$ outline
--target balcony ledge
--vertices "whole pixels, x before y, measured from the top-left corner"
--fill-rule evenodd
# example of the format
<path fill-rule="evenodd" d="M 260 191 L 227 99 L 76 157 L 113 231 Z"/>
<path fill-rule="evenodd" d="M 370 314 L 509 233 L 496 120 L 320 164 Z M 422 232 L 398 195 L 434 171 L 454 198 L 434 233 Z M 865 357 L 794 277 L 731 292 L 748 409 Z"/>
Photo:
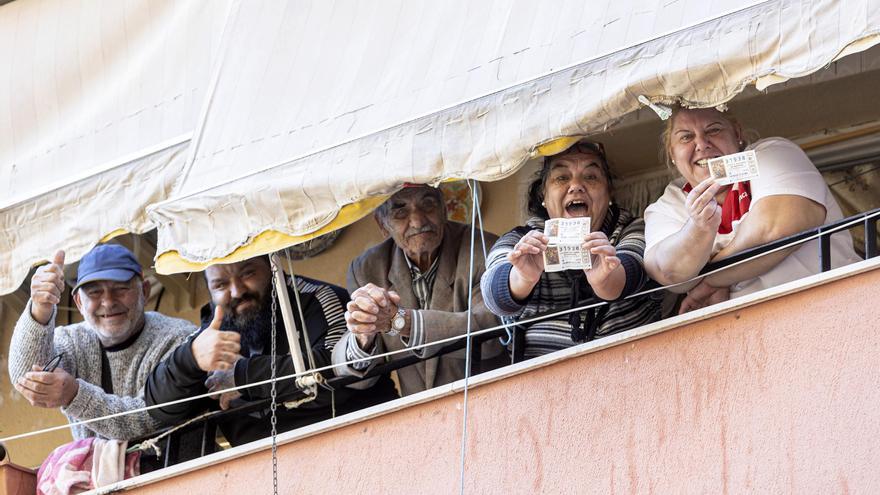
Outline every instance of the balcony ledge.
<path fill-rule="evenodd" d="M 386 415 L 424 403 L 461 393 L 466 387 L 471 390 L 491 383 L 545 367 L 549 365 L 631 342 L 697 322 L 740 310 L 744 308 L 877 269 L 880 265 L 880 256 L 798 280 L 685 314 L 550 354 L 484 373 L 467 381 L 462 380 L 342 416 L 277 435 L 277 442 L 279 446 Z M 268 438 L 233 448 L 124 481 L 95 491 L 95 493 L 107 493 L 139 487 L 259 452 L 271 449 L 271 439 Z"/>

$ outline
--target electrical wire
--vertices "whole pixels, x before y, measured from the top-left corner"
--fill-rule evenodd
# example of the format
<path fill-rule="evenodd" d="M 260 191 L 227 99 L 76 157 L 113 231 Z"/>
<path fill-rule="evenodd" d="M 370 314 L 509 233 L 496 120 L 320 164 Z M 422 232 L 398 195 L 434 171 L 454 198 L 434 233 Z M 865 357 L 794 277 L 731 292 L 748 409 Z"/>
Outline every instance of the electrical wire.
<path fill-rule="evenodd" d="M 476 219 L 478 207 L 478 199 L 475 186 L 471 188 L 472 196 L 472 204 L 470 246 L 469 268 L 468 277 L 468 300 L 465 337 L 466 339 L 465 370 L 463 394 L 462 431 L 461 437 L 460 452 L 460 494 L 464 494 L 464 484 L 466 449 L 467 444 L 468 394 L 471 364 L 471 351 L 472 341 L 471 334 L 473 302 L 473 278 L 475 250 Z"/>

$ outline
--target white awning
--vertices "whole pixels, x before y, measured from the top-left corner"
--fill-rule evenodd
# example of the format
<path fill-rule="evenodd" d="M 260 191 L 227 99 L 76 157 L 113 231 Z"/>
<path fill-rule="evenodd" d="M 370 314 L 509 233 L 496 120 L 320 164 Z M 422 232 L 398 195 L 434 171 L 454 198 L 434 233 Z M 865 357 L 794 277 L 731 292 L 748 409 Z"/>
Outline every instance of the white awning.
<path fill-rule="evenodd" d="M 575 0 L 474 2 L 470 1 L 386 0 L 363 2 L 351 0 L 278 1 L 268 0 L 235 3 L 203 116 L 193 139 L 191 161 L 174 197 L 148 209 L 159 230 L 157 269 L 164 274 L 193 269 L 213 261 L 235 259 L 271 251 L 349 223 L 366 212 L 363 200 L 379 201 L 405 182 L 435 182 L 455 178 L 496 180 L 511 174 L 543 144 L 556 138 L 598 132 L 639 107 L 639 94 L 657 101 L 680 101 L 693 106 L 713 106 L 728 101 L 750 84 L 760 87 L 811 73 L 848 53 L 865 49 L 880 40 L 880 4 L 869 0 L 766 1 L 740 8 L 740 2 L 596 1 Z"/>
<path fill-rule="evenodd" d="M 146 215 L 145 206 L 168 198 L 186 163 L 188 143 L 198 120 L 229 9 L 229 1 L 181 2 L 170 0 L 97 0 L 83 2 L 20 0 L 0 6 L 0 81 L 5 95 L 0 104 L 0 295 L 17 289 L 35 263 L 51 258 L 56 249 L 66 249 L 69 261 L 75 261 L 102 239 L 124 232 L 141 233 L 154 228 Z"/>
<path fill-rule="evenodd" d="M 639 107 L 637 95 L 707 107 L 729 100 L 749 84 L 761 86 L 812 73 L 850 52 L 866 49 L 878 41 L 880 5 L 870 0 L 766 1 L 743 7 L 737 1 L 675 2 L 553 0 L 549 1 L 305 0 L 284 2 L 273 0 L 177 2 L 170 0 L 97 0 L 86 2 L 19 0 L 0 7 L 0 76 L 8 96 L 0 104 L 0 295 L 14 291 L 33 265 L 63 247 L 74 261 L 99 241 L 123 232 L 139 233 L 159 226 L 157 269 L 165 274 L 197 268 L 213 261 L 260 254 L 333 230 L 363 216 L 403 182 L 433 182 L 456 178 L 499 179 L 512 173 L 529 157 L 560 146 L 556 138 L 594 133 Z"/>

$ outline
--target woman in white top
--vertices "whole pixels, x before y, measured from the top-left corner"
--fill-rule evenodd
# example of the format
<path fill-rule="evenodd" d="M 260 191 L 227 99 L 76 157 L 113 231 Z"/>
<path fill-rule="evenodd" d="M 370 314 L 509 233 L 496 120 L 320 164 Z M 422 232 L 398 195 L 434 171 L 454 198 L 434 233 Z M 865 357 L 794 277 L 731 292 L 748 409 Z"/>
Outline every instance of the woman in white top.
<path fill-rule="evenodd" d="M 797 145 L 783 138 L 767 138 L 748 146 L 737 120 L 714 109 L 684 109 L 678 108 L 667 122 L 663 137 L 667 159 L 683 177 L 671 182 L 660 199 L 645 210 L 646 233 L 645 269 L 652 278 L 666 286 L 692 280 L 707 263 L 780 238 L 841 219 L 843 214 L 819 172 Z M 681 305 L 681 313 L 819 272 L 819 243 L 815 240 L 797 247 L 777 252 L 704 278 L 699 283 L 678 287 L 689 294 Z M 706 160 L 742 151 L 755 149 L 760 176 L 751 180 L 725 186 L 718 185 L 710 176 Z M 854 252 L 850 235 L 843 231 L 832 236 L 831 260 L 833 268 L 860 260 Z"/>

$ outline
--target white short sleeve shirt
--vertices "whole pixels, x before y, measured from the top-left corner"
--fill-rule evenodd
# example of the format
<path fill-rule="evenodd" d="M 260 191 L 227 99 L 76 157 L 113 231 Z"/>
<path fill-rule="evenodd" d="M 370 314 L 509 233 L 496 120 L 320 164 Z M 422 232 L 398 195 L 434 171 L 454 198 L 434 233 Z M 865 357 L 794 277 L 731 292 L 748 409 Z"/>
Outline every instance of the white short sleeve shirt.
<path fill-rule="evenodd" d="M 795 143 L 783 138 L 768 138 L 756 142 L 748 148 L 755 150 L 759 168 L 760 176 L 750 181 L 752 197 L 751 203 L 752 207 L 765 197 L 777 195 L 796 195 L 810 199 L 824 206 L 826 211 L 825 225 L 843 218 L 840 208 L 819 172 L 806 155 Z M 686 195 L 682 188 L 686 182 L 682 177 L 670 183 L 662 196 L 644 211 L 645 222 L 646 254 L 654 246 L 668 237 L 678 233 L 689 220 L 684 206 Z M 731 297 L 736 297 L 811 275 L 819 272 L 819 240 L 814 240 L 803 245 L 768 272 L 756 278 L 740 282 L 731 287 Z M 831 246 L 832 267 L 837 267 L 861 260 L 853 249 L 851 236 L 846 230 L 832 235 Z M 730 234 L 717 234 L 713 247 L 712 256 L 729 244 L 736 235 L 739 222 L 736 221 Z"/>

